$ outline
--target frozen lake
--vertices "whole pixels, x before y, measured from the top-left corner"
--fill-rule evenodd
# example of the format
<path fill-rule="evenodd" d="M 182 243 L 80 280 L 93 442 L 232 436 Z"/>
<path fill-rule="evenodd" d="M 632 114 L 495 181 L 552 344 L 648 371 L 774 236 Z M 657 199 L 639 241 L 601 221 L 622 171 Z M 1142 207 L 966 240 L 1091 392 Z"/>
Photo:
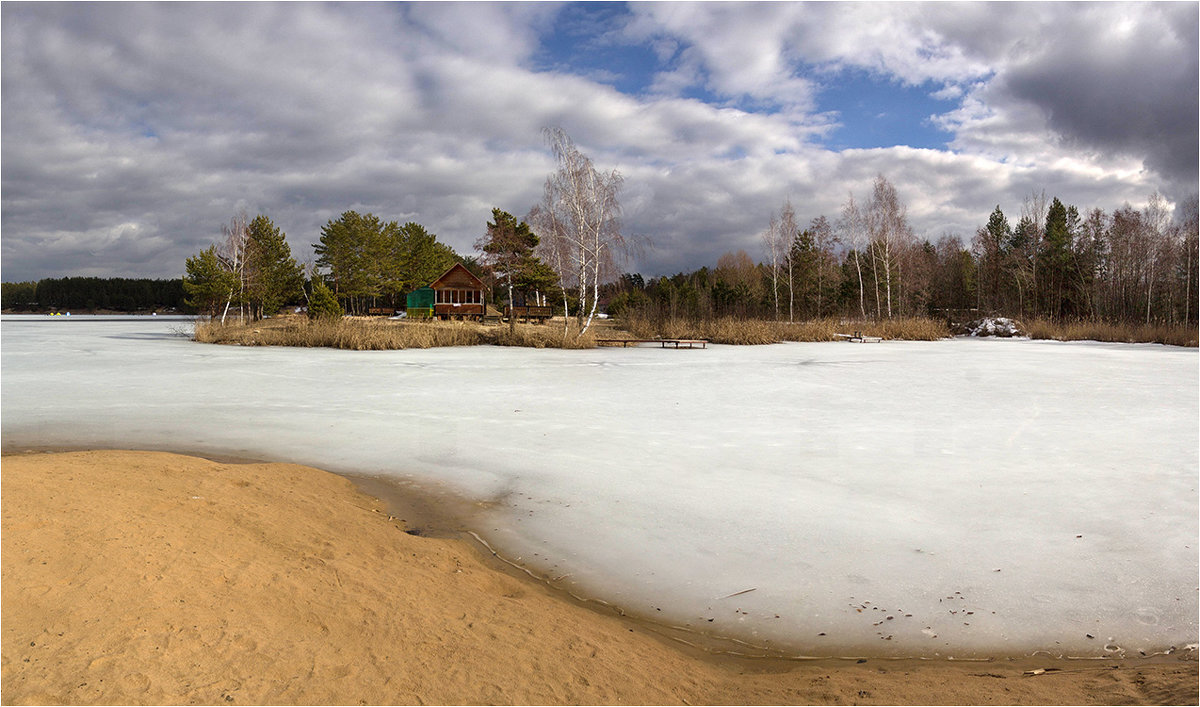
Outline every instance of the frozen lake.
<path fill-rule="evenodd" d="M 9 318 L 0 324 L 0 429 L 6 451 L 38 446 L 159 449 L 302 463 L 341 472 L 375 474 L 446 485 L 471 500 L 492 502 L 477 531 L 505 554 L 559 577 L 572 592 L 603 598 L 632 614 L 803 655 L 992 656 L 1046 651 L 1056 656 L 1133 656 L 1197 642 L 1199 419 L 1198 350 L 1157 346 L 993 340 L 793 344 L 699 350 L 617 349 L 566 351 L 483 347 L 379 352 L 213 346 L 189 342 L 190 323 L 159 319 Z"/>

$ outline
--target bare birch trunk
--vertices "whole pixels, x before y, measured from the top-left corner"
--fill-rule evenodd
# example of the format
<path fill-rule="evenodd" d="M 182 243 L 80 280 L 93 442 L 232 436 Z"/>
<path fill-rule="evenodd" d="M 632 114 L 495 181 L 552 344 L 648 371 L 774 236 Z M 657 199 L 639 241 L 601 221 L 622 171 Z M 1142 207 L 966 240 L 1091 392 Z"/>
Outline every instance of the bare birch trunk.
<path fill-rule="evenodd" d="M 855 262 L 858 276 L 859 288 L 860 312 L 862 318 L 866 319 L 865 308 L 865 293 L 859 253 L 856 249 L 855 252 Z"/>

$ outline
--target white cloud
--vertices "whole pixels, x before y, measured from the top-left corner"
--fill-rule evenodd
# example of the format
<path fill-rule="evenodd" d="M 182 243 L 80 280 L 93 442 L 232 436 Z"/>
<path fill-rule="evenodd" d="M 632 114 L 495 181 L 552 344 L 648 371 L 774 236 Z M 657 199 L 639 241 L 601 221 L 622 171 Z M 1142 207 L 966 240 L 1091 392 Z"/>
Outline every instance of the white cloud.
<path fill-rule="evenodd" d="M 969 235 L 998 203 L 1015 210 L 1026 193 L 1043 188 L 1083 207 L 1136 203 L 1167 182 L 1194 189 L 1196 173 L 1174 174 L 1159 141 L 1175 152 L 1195 145 L 1195 99 L 1188 117 L 1169 91 L 1196 73 L 1195 62 L 1171 62 L 1195 44 L 1195 31 L 1171 34 L 1195 15 L 1195 6 L 1086 8 L 1022 5 L 1024 23 L 1000 22 L 1012 10 L 987 4 L 637 4 L 620 37 L 649 43 L 663 64 L 648 95 L 626 95 L 592 77 L 531 68 L 541 34 L 552 25 L 558 6 L 546 4 L 284 5 L 8 4 L 3 5 L 3 264 L 6 280 L 76 273 L 175 277 L 238 208 L 265 213 L 287 232 L 297 258 L 308 259 L 323 223 L 350 208 L 421 223 L 461 251 L 469 251 L 495 205 L 520 215 L 537 201 L 552 163 L 539 131 L 560 124 L 601 168 L 617 168 L 626 175 L 626 225 L 660 246 L 634 267 L 652 275 L 711 265 L 722 252 L 743 248 L 757 257 L 758 232 L 787 197 L 806 220 L 823 213 L 833 219 L 850 189 L 861 195 L 877 172 L 895 182 L 919 232 L 936 237 L 946 229 Z M 831 121 L 815 111 L 814 85 L 801 66 L 862 68 L 960 100 L 957 108 L 934 120 L 954 133 L 950 152 L 893 148 L 834 152 L 815 145 Z M 1069 111 L 1068 76 L 1079 76 L 1084 105 L 1105 94 L 1104 77 L 1117 77 L 1123 106 L 1170 106 L 1169 119 L 1134 119 L 1140 137 L 1114 122 Z M 1052 37 L 1087 38 L 1093 30 L 1105 45 L 1042 47 Z M 692 96 L 698 89 L 722 96 L 712 105 Z"/>

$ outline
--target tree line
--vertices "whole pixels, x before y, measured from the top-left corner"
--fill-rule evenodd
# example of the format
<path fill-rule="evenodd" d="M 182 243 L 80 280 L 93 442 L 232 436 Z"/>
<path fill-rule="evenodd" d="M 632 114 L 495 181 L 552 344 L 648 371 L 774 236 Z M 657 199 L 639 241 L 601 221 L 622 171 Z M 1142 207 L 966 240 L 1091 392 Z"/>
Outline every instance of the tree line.
<path fill-rule="evenodd" d="M 1078 319 L 1191 325 L 1197 323 L 1198 236 L 1197 201 L 1194 197 L 1182 203 L 1171 221 L 1163 197 L 1153 194 L 1144 210 L 1125 205 L 1109 214 L 1096 207 L 1081 216 L 1079 210 L 1041 192 L 1024 200 L 1016 226 L 1011 224 L 999 205 L 968 243 L 959 235 L 945 235 L 935 242 L 916 238 L 895 187 L 880 174 L 863 200 L 850 195 L 835 222 L 820 214 L 803 227 L 790 201 L 769 218 L 761 237 L 764 258 L 758 263 L 743 250 L 724 254 L 713 267 L 649 280 L 627 272 L 604 290 L 610 313 L 638 312 L 649 317 L 757 317 L 791 321 L 830 316 L 873 318 L 940 316 L 951 311 L 1066 320 Z"/>
<path fill-rule="evenodd" d="M 238 216 L 222 229 L 222 239 L 187 260 L 183 284 L 189 306 L 224 321 L 233 311 L 238 317 L 260 318 L 293 301 L 306 301 L 311 313 L 318 298 L 322 312 L 364 314 L 376 308 L 402 309 L 408 292 L 428 284 L 455 263 L 461 263 L 487 283 L 494 302 L 545 304 L 556 299 L 562 302 L 564 316 L 576 312 L 581 336 L 599 309 L 601 288 L 614 277 L 627 246 L 621 232 L 618 194 L 623 180 L 617 171 L 600 172 L 561 129 L 547 129 L 544 134 L 560 166 L 546 180 L 543 199 L 522 220 L 496 207 L 476 246 L 479 256 L 461 256 L 418 223 L 386 222 L 373 214 L 348 211 L 323 226 L 318 242 L 313 244 L 314 260 L 308 268 L 296 264 L 284 235 L 266 216 Z"/>
<path fill-rule="evenodd" d="M 186 307 L 212 316 L 260 318 L 297 303 L 332 315 L 404 308 L 407 293 L 430 282 L 455 263 L 461 263 L 487 283 L 493 305 L 557 302 L 567 321 L 573 313 L 581 336 L 604 308 L 612 315 L 635 311 L 654 317 L 742 316 L 791 321 L 831 316 L 878 319 L 938 315 L 954 309 L 1013 316 L 1193 325 L 1197 320 L 1198 258 L 1196 197 L 1183 202 L 1171 219 L 1165 199 L 1154 193 L 1143 210 L 1126 205 L 1109 213 L 1095 207 L 1085 212 L 1041 192 L 1023 200 L 1015 225 L 998 205 L 972 238 L 950 233 L 934 241 L 916 236 L 896 187 L 880 174 L 865 195 L 850 194 L 833 219 L 820 214 L 805 223 L 789 200 L 765 220 L 759 260 L 742 250 L 723 254 L 714 266 L 647 281 L 639 274 L 618 274 L 638 243 L 623 234 L 619 197 L 624 181 L 618 171 L 600 171 L 560 128 L 543 131 L 558 166 L 545 180 L 542 199 L 521 220 L 496 207 L 475 246 L 478 255 L 460 255 L 417 222 L 385 221 L 372 213 L 345 212 L 322 228 L 308 265 L 297 264 L 284 234 L 264 215 L 234 217 L 211 246 L 188 259 L 180 293 L 153 295 L 159 305 Z M 137 308 L 144 301 L 122 291 L 65 299 L 45 280 L 29 294 L 31 283 L 5 284 L 5 303 L 37 301 L 43 306 Z"/>
<path fill-rule="evenodd" d="M 38 312 L 45 311 L 88 311 L 103 310 L 121 312 L 168 311 L 186 311 L 185 298 L 181 279 L 66 277 L 11 283 L 3 283 L 0 287 L 3 310 Z"/>
<path fill-rule="evenodd" d="M 390 309 L 403 308 L 407 292 L 427 284 L 456 262 L 464 262 L 478 271 L 479 264 L 460 256 L 417 223 L 385 222 L 373 214 L 350 210 L 327 222 L 313 248 L 315 258 L 307 268 L 297 263 L 283 232 L 264 214 L 251 219 L 242 213 L 221 228 L 221 240 L 186 260 L 183 284 L 189 306 L 202 313 L 225 320 L 232 313 L 240 318 L 259 319 L 276 313 L 283 305 L 300 304 L 312 306 L 314 297 L 321 298 L 320 310 L 327 314 L 365 314 L 375 307 Z"/>

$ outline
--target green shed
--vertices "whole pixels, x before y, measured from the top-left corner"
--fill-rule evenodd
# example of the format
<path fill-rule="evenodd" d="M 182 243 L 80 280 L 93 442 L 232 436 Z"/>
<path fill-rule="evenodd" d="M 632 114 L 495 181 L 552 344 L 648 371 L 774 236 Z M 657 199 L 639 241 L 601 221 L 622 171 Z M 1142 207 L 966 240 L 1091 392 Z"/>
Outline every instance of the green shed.
<path fill-rule="evenodd" d="M 433 316 L 435 297 L 435 292 L 430 286 L 424 286 L 413 291 L 407 294 L 406 300 L 407 318 L 428 318 Z"/>

